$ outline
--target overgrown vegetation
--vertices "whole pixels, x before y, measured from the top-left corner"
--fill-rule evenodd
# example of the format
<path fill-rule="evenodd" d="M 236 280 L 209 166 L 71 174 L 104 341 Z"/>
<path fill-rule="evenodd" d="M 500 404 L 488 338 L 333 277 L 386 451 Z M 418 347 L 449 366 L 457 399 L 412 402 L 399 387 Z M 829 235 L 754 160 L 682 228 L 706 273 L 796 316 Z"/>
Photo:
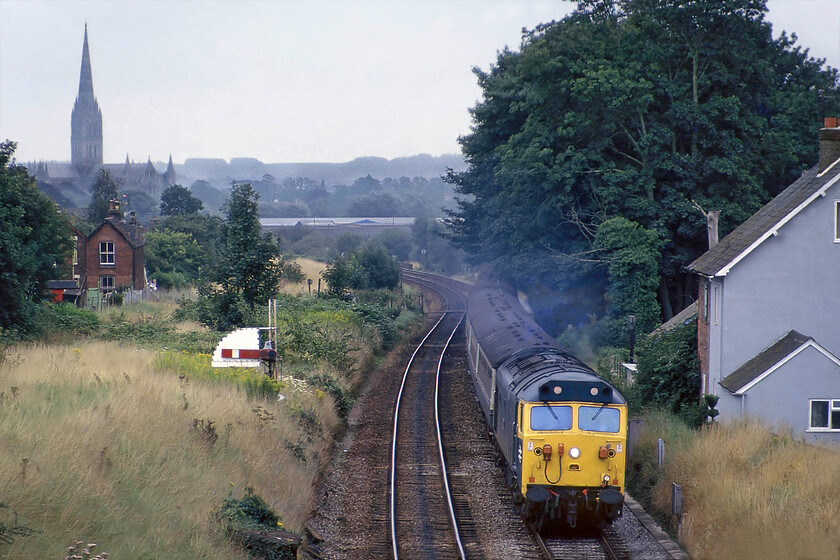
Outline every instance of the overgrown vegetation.
<path fill-rule="evenodd" d="M 551 333 L 562 332 L 568 325 L 601 327 L 589 317 L 631 313 L 640 317 L 640 332 L 647 332 L 652 301 L 658 304 L 665 321 L 681 310 L 697 283 L 683 268 L 708 248 L 705 219 L 694 205 L 721 211 L 721 234 L 731 231 L 817 161 L 819 118 L 840 111 L 838 72 L 795 45 L 795 35 L 771 33 L 765 0 L 585 0 L 569 17 L 524 31 L 520 50 L 502 49 L 488 71 L 475 69 L 483 97 L 472 110 L 473 128 L 460 142 L 469 170 L 447 176 L 460 195 L 459 207 L 449 221 L 455 241 L 476 260 L 508 275 L 532 300 L 544 293 L 541 321 Z M 646 257 L 634 277 L 616 273 L 613 245 L 599 243 L 599 233 L 617 217 L 639 226 L 632 240 L 636 254 L 655 256 L 656 271 Z M 625 291 L 626 279 L 632 279 L 638 292 Z M 617 291 L 631 297 L 617 302 Z"/>
<path fill-rule="evenodd" d="M 676 483 L 682 485 L 684 513 L 680 532 L 681 542 L 693 560 L 714 560 L 724 558 L 759 560 L 770 558 L 832 558 L 840 556 L 840 536 L 835 529 L 840 513 L 840 470 L 836 469 L 838 450 L 808 445 L 783 432 L 775 433 L 768 427 L 752 421 L 741 421 L 707 424 L 698 430 L 689 428 L 684 421 L 671 414 L 662 411 L 645 414 L 643 438 L 634 446 L 628 467 L 628 490 L 675 533 L 677 519 L 671 515 L 671 484 Z M 665 441 L 665 463 L 663 468 L 657 467 L 657 441 L 660 437 Z"/>
<path fill-rule="evenodd" d="M 39 303 L 47 287 L 47 282 L 55 277 L 56 272 L 64 270 L 65 261 L 71 253 L 70 239 L 65 220 L 59 213 L 55 204 L 45 195 L 38 190 L 24 167 L 15 165 L 14 156 L 16 143 L 6 140 L 0 144 L 0 241 L 0 333 L 0 337 L 14 338 L 26 335 L 32 326 Z"/>
<path fill-rule="evenodd" d="M 637 353 L 637 370 L 634 384 L 629 388 L 628 395 L 631 405 L 636 411 L 646 408 L 661 408 L 677 415 L 692 427 L 699 427 L 705 422 L 709 408 L 700 396 L 701 384 L 699 358 L 697 351 L 697 323 L 696 318 L 671 330 L 644 337 Z"/>

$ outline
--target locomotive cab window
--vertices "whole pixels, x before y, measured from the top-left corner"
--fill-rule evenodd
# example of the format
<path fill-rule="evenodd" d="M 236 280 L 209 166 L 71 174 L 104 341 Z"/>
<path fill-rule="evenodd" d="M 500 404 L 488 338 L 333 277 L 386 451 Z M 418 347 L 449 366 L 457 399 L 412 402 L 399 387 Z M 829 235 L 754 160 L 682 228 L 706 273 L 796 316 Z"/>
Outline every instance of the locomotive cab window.
<path fill-rule="evenodd" d="M 579 429 L 584 430 L 609 433 L 618 433 L 620 430 L 620 410 L 603 406 L 580 406 L 578 416 L 578 425 Z"/>
<path fill-rule="evenodd" d="M 532 406 L 530 413 L 530 424 L 531 430 L 538 431 L 547 431 L 570 430 L 572 427 L 572 407 L 568 406 L 548 405 Z"/>

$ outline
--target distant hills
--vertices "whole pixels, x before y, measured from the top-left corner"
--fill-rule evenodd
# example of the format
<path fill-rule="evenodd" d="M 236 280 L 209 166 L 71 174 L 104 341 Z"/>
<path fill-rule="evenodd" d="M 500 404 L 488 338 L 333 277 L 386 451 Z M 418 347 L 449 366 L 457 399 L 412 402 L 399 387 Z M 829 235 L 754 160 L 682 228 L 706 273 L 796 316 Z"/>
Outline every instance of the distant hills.
<path fill-rule="evenodd" d="M 297 178 L 307 178 L 327 186 L 342 185 L 351 185 L 356 179 L 369 175 L 378 179 L 406 177 L 410 178 L 419 177 L 430 179 L 442 176 L 448 167 L 460 172 L 467 167 L 462 156 L 453 154 L 434 156 L 426 154 L 390 159 L 376 157 L 360 157 L 346 163 L 266 163 L 254 158 L 232 158 L 229 162 L 219 158 L 189 158 L 181 165 L 175 165 L 177 179 L 180 184 L 188 185 L 197 180 L 207 181 L 217 188 L 223 189 L 230 186 L 231 181 L 260 180 L 267 174 L 275 178 L 278 182 L 288 177 Z"/>

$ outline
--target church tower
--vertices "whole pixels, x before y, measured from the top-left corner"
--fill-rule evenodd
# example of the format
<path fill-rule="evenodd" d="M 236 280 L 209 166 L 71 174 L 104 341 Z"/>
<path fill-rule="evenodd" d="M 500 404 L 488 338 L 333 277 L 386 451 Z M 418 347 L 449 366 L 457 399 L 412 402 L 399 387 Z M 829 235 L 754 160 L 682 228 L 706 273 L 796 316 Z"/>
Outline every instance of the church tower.
<path fill-rule="evenodd" d="M 85 23 L 85 29 L 79 89 L 72 113 L 71 122 L 71 162 L 82 177 L 86 176 L 96 167 L 100 166 L 103 162 L 103 140 L 101 112 L 93 92 L 92 77 L 88 44 L 87 26 Z"/>

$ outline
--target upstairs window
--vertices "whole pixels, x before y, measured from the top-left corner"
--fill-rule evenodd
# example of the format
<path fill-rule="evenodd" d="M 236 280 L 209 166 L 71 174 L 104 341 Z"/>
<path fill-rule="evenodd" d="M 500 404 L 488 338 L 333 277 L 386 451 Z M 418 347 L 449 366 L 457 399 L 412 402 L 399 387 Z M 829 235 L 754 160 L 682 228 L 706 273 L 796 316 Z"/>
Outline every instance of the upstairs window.
<path fill-rule="evenodd" d="M 810 401 L 810 430 L 823 430 L 840 431 L 840 399 L 816 399 Z"/>
<path fill-rule="evenodd" d="M 105 266 L 111 266 L 115 265 L 115 256 L 114 241 L 102 241 L 99 243 L 100 265 Z"/>
<path fill-rule="evenodd" d="M 836 200 L 834 204 L 834 242 L 840 242 L 840 200 Z"/>

